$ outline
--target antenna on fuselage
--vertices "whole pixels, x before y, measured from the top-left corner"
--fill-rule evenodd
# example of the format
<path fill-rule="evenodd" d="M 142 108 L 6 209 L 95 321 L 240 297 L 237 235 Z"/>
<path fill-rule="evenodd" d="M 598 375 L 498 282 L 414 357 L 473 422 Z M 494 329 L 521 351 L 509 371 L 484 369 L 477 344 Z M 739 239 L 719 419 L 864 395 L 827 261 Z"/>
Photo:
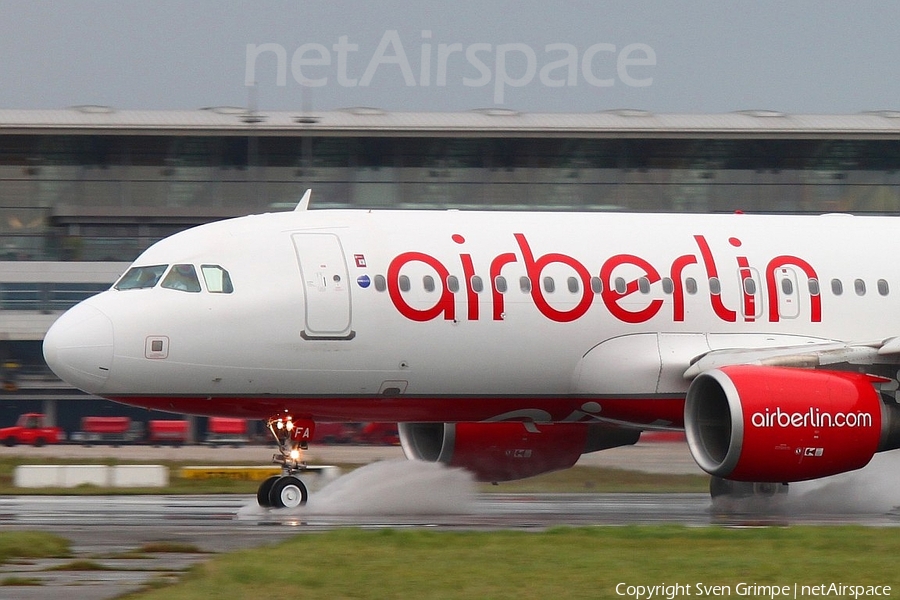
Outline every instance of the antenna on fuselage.
<path fill-rule="evenodd" d="M 308 210 L 309 205 L 311 196 L 311 189 L 307 189 L 303 196 L 293 211 L 304 211 Z"/>

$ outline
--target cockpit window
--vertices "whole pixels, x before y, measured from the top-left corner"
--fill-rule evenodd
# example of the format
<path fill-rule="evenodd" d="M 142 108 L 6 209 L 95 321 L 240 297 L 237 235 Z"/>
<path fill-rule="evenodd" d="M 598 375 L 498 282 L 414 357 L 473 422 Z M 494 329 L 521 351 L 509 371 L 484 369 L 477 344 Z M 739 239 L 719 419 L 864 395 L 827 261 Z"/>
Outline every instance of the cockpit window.
<path fill-rule="evenodd" d="M 217 265 L 201 265 L 201 269 L 206 285 L 207 290 L 212 293 L 233 293 L 233 285 L 228 271 Z"/>
<path fill-rule="evenodd" d="M 171 289 L 190 292 L 200 292 L 201 290 L 196 271 L 193 265 L 189 264 L 175 264 L 162 281 L 161 287 Z"/>
<path fill-rule="evenodd" d="M 156 265 L 152 266 L 131 267 L 113 287 L 117 290 L 143 289 L 150 288 L 155 286 L 166 269 L 169 265 Z"/>

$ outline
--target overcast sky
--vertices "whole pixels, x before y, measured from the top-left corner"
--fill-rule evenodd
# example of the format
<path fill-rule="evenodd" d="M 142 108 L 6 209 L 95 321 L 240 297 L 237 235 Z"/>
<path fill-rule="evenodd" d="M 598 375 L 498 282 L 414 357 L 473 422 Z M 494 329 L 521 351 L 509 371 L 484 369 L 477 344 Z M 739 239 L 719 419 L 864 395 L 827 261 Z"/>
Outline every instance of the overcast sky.
<path fill-rule="evenodd" d="M 868 110 L 900 109 L 900 1 L 829 1 L 721 0 L 582 2 L 459 0 L 448 2 L 382 0 L 371 2 L 341 0 L 248 2 L 223 0 L 71 1 L 0 0 L 0 108 L 60 108 L 83 104 L 107 105 L 123 109 L 191 109 L 209 106 L 255 106 L 263 110 L 322 110 L 365 105 L 396 111 L 448 111 L 495 107 L 536 112 L 587 112 L 620 108 L 699 113 L 767 109 L 796 113 L 851 113 Z"/>

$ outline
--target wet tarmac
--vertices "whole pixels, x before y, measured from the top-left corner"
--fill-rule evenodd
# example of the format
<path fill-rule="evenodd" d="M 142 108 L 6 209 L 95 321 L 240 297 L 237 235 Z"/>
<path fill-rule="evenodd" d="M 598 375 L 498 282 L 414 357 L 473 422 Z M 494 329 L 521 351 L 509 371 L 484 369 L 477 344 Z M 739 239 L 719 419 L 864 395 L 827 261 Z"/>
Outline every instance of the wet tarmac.
<path fill-rule="evenodd" d="M 260 508 L 252 495 L 61 496 L 0 496 L 0 528 L 7 530 L 40 530 L 57 534 L 71 540 L 74 557 L 20 561 L 0 566 L 0 583 L 10 578 L 29 579 L 40 585 L 0 586 L 0 599 L 37 600 L 64 597 L 68 600 L 105 600 L 158 583 L 175 580 L 194 564 L 208 560 L 211 554 L 261 546 L 295 535 L 344 527 L 375 528 L 425 528 L 455 530 L 517 529 L 539 531 L 549 527 L 642 524 L 718 525 L 730 527 L 852 524 L 881 527 L 900 526 L 897 485 L 893 484 L 900 457 L 879 457 L 863 471 L 816 483 L 798 485 L 789 494 L 770 503 L 753 500 L 712 504 L 707 494 L 536 494 L 478 493 L 466 472 L 425 463 L 411 463 L 398 458 L 396 448 L 348 452 L 379 461 L 354 471 L 312 494 L 306 507 L 276 510 Z M 695 468 L 678 451 L 683 445 L 636 447 L 603 459 L 653 471 L 688 472 Z M 91 569 L 71 569 L 73 560 L 92 561 Z M 169 552 L 154 552 L 145 545 L 158 542 Z M 147 453 L 147 449 L 134 448 L 128 452 Z M 262 449 L 242 449 L 246 455 Z"/>
<path fill-rule="evenodd" d="M 692 526 L 719 525 L 735 527 L 808 524 L 854 524 L 891 527 L 900 525 L 900 513 L 893 511 L 878 513 L 863 511 L 851 514 L 830 511 L 804 512 L 785 507 L 767 511 L 752 507 L 730 514 L 712 507 L 706 494 L 477 494 L 458 511 L 435 514 L 368 514 L 354 511 L 337 514 L 305 509 L 273 510 L 258 508 L 253 497 L 228 495 L 206 496 L 0 497 L 0 528 L 49 531 L 72 541 L 73 558 L 31 560 L 0 566 L 0 581 L 11 577 L 36 579 L 40 586 L 0 586 L 0 599 L 34 600 L 64 597 L 68 600 L 97 600 L 114 598 L 149 584 L 177 579 L 185 570 L 219 552 L 262 546 L 294 535 L 343 527 L 378 528 L 418 528 L 482 530 L 505 529 L 540 530 L 553 526 L 568 525 L 577 526 L 668 523 Z M 149 543 L 192 545 L 198 552 L 146 552 Z M 75 560 L 89 560 L 103 570 L 47 570 L 71 564 Z"/>

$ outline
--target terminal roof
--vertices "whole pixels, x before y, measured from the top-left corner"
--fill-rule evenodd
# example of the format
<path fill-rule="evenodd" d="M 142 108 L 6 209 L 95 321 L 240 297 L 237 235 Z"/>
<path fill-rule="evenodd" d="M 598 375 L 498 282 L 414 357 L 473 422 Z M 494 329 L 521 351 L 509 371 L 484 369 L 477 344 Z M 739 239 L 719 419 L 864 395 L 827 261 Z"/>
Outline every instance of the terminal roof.
<path fill-rule="evenodd" d="M 715 114 L 658 114 L 629 109 L 612 110 L 590 113 L 529 113 L 500 108 L 455 112 L 395 112 L 363 107 L 326 111 L 249 111 L 241 108 L 219 107 L 195 110 L 118 110 L 101 106 L 82 106 L 59 110 L 0 110 L 0 132 L 22 134 L 63 133 L 76 134 L 195 135 L 295 135 L 306 133 L 325 136 L 580 137 L 713 138 L 900 138 L 900 111 L 883 111 L 838 115 L 787 114 L 774 111 L 754 110 Z"/>

